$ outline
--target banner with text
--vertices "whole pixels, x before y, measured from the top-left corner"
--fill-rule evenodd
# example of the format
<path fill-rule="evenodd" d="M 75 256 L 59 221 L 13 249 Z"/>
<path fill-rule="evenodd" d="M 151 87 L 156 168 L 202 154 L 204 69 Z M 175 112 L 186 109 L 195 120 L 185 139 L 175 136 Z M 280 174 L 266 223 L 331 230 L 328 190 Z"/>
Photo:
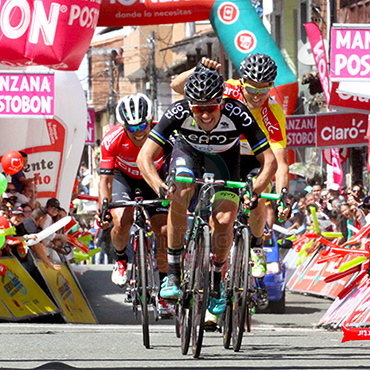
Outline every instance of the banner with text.
<path fill-rule="evenodd" d="M 94 145 L 95 143 L 95 112 L 94 108 L 90 108 L 88 109 L 87 120 L 87 132 L 86 137 L 85 144 Z"/>
<path fill-rule="evenodd" d="M 321 31 L 317 25 L 317 24 L 313 22 L 308 23 L 304 24 L 311 46 L 312 51 L 319 76 L 320 80 L 327 103 L 329 105 L 330 97 L 330 85 L 328 67 L 324 42 Z"/>
<path fill-rule="evenodd" d="M 62 316 L 65 318 L 66 322 L 73 323 L 83 323 L 96 324 L 97 322 L 94 314 L 88 302 L 81 291 L 73 275 L 66 265 L 60 265 L 61 269 L 59 272 L 46 267 L 44 263 L 38 260 L 38 268 L 48 285 L 55 299 L 57 304 L 62 312 Z"/>
<path fill-rule="evenodd" d="M 361 81 L 370 80 L 370 59 L 369 55 L 370 43 L 370 26 L 362 24 L 334 24 L 331 30 L 331 46 L 330 69 L 330 76 L 333 81 L 345 81 L 343 80 Z"/>
<path fill-rule="evenodd" d="M 5 73 L 0 75 L 0 116 L 51 117 L 54 115 L 54 74 L 25 74 Z"/>
<path fill-rule="evenodd" d="M 286 124 L 287 146 L 288 148 L 303 147 L 312 147 L 316 146 L 316 137 L 315 133 L 316 129 L 316 115 L 299 115 L 295 116 L 286 116 Z"/>
<path fill-rule="evenodd" d="M 22 266 L 15 257 L 1 257 L 1 262 L 6 268 L 6 272 L 0 276 L 0 299 L 12 315 L 14 320 L 19 320 L 40 315 L 51 314 L 58 312 L 57 308 L 48 297 L 45 293 Z"/>
<path fill-rule="evenodd" d="M 88 49 L 99 18 L 100 0 L 92 1 L 60 0 L 56 2 L 52 0 L 24 0 L 20 1 L 4 1 L 0 3 L 1 16 L 0 21 L 0 63 L 14 67 L 36 65 L 44 65 L 52 69 L 77 70 Z"/>
<path fill-rule="evenodd" d="M 317 122 L 316 143 L 318 147 L 337 147 L 335 148 L 343 147 L 364 146 L 369 144 L 367 135 L 368 121 L 368 115 L 359 113 L 337 114 L 330 113 L 326 114 L 317 115 Z"/>
<path fill-rule="evenodd" d="M 98 22 L 98 26 L 105 26 L 109 27 L 127 25 L 134 25 L 163 24 L 174 23 L 193 22 L 208 19 L 210 12 L 215 0 L 150 0 L 145 1 L 139 0 L 102 0 L 100 15 Z"/>
<path fill-rule="evenodd" d="M 362 113 L 370 114 L 370 99 L 368 98 L 349 94 L 339 93 L 337 91 L 340 82 L 333 82 L 331 91 L 329 108 L 338 110 L 339 111 Z"/>

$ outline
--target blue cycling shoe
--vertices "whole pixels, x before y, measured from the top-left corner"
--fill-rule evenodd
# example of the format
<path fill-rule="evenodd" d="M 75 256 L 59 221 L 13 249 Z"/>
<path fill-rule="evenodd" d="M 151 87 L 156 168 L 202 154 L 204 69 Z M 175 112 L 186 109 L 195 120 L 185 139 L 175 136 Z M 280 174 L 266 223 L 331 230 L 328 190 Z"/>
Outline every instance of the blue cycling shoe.
<path fill-rule="evenodd" d="M 163 279 L 163 283 L 162 283 L 160 292 L 160 296 L 165 299 L 176 299 L 180 298 L 181 294 L 179 287 L 180 284 L 179 279 L 176 275 L 172 274 L 169 275 Z"/>
<path fill-rule="evenodd" d="M 225 294 L 223 282 L 220 282 L 219 297 L 220 298 L 212 297 L 209 298 L 208 311 L 212 314 L 217 316 L 222 314 L 225 311 L 226 307 L 226 294 Z"/>

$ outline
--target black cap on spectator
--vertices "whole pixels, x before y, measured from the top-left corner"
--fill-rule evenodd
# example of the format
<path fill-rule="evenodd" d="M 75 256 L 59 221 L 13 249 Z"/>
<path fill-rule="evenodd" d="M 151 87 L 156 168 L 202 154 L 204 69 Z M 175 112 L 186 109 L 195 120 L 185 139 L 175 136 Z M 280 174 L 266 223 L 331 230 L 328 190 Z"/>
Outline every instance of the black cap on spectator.
<path fill-rule="evenodd" d="M 61 209 L 59 200 L 55 198 L 51 198 L 47 200 L 46 207 L 53 207 L 59 210 Z"/>
<path fill-rule="evenodd" d="M 13 208 L 11 211 L 12 214 L 23 214 L 24 216 L 24 211 L 22 207 L 15 207 L 17 208 Z"/>

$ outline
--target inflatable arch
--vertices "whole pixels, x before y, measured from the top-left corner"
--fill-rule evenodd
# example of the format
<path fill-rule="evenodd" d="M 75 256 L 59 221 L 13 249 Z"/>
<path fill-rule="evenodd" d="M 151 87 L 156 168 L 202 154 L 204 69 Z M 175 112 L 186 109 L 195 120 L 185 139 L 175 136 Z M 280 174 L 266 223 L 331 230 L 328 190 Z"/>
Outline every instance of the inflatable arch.
<path fill-rule="evenodd" d="M 75 0 L 20 0 L 0 2 L 0 63 L 15 67 L 35 64 L 61 70 L 77 70 L 88 48 L 96 26 L 125 26 L 190 22 L 209 19 L 227 53 L 237 68 L 244 57 L 250 53 L 268 53 L 278 64 L 278 73 L 275 85 L 274 94 L 283 107 L 286 114 L 293 114 L 298 92 L 298 84 L 295 76 L 285 61 L 279 49 L 263 24 L 249 0 L 236 0 L 230 1 L 216 0 L 92 0 L 83 2 Z"/>

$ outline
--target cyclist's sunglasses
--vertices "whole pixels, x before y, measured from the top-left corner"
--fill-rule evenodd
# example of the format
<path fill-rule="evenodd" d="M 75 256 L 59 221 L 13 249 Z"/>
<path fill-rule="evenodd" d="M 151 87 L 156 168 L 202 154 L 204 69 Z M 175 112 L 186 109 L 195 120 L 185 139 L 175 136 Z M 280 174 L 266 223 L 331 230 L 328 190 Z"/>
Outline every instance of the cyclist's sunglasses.
<path fill-rule="evenodd" d="M 144 122 L 140 124 L 135 126 L 125 125 L 125 129 L 130 132 L 132 133 L 136 133 L 138 131 L 144 131 L 151 122 L 152 121 L 147 121 L 149 122 Z"/>
<path fill-rule="evenodd" d="M 217 104 L 201 105 L 194 105 L 190 104 L 190 108 L 192 109 L 193 113 L 200 114 L 206 111 L 209 113 L 212 113 L 220 109 L 221 105 L 221 103 Z"/>
<path fill-rule="evenodd" d="M 272 87 L 272 86 L 261 88 L 257 88 L 253 86 L 246 83 L 243 83 L 243 87 L 245 88 L 248 93 L 253 94 L 265 94 L 269 93 Z"/>

